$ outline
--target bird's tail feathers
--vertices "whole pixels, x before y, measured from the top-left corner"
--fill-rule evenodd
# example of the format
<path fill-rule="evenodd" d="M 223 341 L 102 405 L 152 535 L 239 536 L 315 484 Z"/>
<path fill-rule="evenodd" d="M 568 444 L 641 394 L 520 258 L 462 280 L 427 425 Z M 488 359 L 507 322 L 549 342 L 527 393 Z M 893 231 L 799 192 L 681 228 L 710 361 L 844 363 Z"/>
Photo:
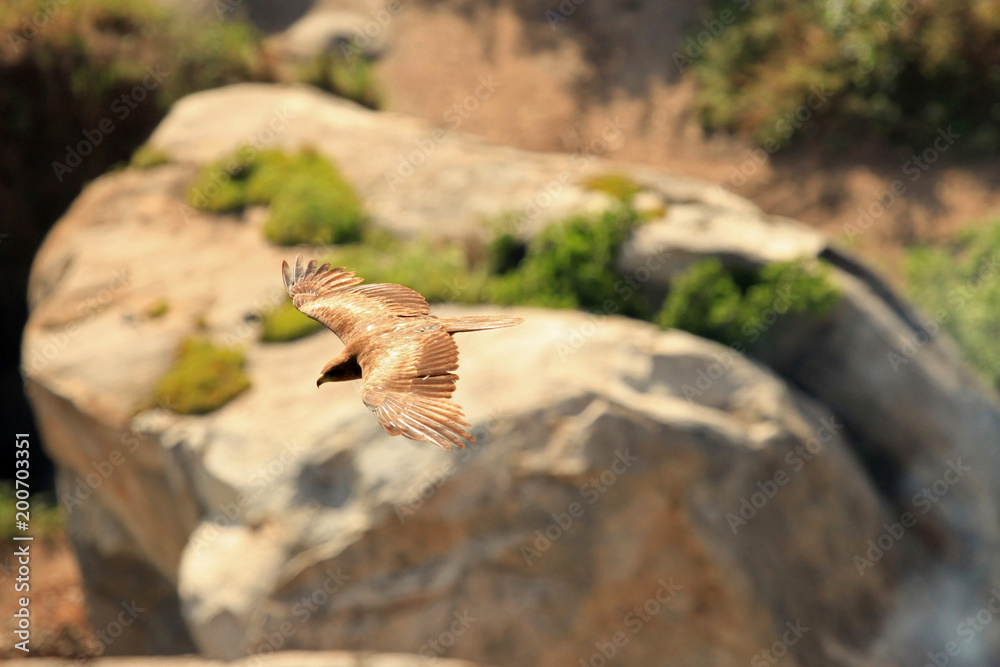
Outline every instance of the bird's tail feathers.
<path fill-rule="evenodd" d="M 450 333 L 484 330 L 502 328 L 514 326 L 522 323 L 524 319 L 517 317 L 489 316 L 468 316 L 456 318 L 447 318 L 442 320 L 445 330 Z"/>

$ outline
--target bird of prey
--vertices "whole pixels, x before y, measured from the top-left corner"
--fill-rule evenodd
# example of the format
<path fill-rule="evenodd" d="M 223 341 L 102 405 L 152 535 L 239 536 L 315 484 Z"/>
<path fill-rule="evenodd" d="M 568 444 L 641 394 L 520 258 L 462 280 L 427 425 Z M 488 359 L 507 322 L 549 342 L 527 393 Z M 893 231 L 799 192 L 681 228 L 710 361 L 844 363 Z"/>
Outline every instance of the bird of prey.
<path fill-rule="evenodd" d="M 351 272 L 312 260 L 305 266 L 299 253 L 292 268 L 283 260 L 282 273 L 285 287 L 297 309 L 331 329 L 345 345 L 344 351 L 325 365 L 316 386 L 329 382 L 362 379 L 360 391 L 363 401 L 386 432 L 415 440 L 431 442 L 447 450 L 451 445 L 464 449 L 463 439 L 475 442 L 459 405 L 450 400 L 457 381 L 458 351 L 453 333 L 508 327 L 522 323 L 521 317 L 473 316 L 443 319 L 430 315 L 427 301 L 417 292 L 401 285 L 380 283 L 359 285 L 364 280 Z"/>

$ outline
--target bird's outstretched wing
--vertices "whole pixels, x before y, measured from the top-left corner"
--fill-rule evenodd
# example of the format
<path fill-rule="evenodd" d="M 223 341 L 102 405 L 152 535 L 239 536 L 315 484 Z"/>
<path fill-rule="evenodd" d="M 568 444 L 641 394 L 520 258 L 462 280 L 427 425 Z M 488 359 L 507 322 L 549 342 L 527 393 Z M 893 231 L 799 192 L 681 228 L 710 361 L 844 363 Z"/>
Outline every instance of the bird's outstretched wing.
<path fill-rule="evenodd" d="M 435 330 L 410 335 L 370 354 L 362 355 L 359 359 L 363 374 L 361 393 L 363 402 L 373 413 L 376 419 L 390 435 L 403 435 L 411 439 L 430 442 L 448 450 L 451 446 L 465 448 L 464 440 L 475 442 L 459 406 L 450 400 L 459 377 L 452 372 L 458 368 L 458 348 L 451 335 L 439 327 Z"/>
<path fill-rule="evenodd" d="M 331 329 L 346 344 L 356 326 L 361 323 L 367 324 L 390 317 L 409 317 L 429 314 L 429 307 L 425 299 L 417 292 L 401 285 L 382 283 L 357 285 L 364 280 L 342 267 L 331 269 L 329 264 L 318 265 L 316 259 L 303 266 L 302 254 L 298 254 L 293 267 L 282 261 L 282 272 L 284 284 L 297 309 Z"/>

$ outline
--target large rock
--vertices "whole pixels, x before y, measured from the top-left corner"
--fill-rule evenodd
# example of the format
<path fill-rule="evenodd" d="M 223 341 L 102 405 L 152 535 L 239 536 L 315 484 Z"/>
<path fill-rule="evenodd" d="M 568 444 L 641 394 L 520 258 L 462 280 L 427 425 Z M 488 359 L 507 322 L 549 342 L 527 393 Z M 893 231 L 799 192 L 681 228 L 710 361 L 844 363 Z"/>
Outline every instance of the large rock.
<path fill-rule="evenodd" d="M 479 435 L 479 446 L 455 453 L 385 435 L 358 398 L 356 384 L 314 386 L 318 370 L 340 347 L 328 331 L 288 344 L 260 344 L 254 314 L 285 299 L 277 267 L 294 252 L 264 242 L 260 210 L 239 217 L 202 215 L 182 203 L 197 166 L 242 147 L 311 145 L 335 158 L 383 227 L 403 236 L 480 234 L 480 219 L 512 209 L 530 212 L 525 234 L 568 212 L 608 205 L 607 199 L 578 185 L 583 176 L 612 169 L 597 156 L 537 155 L 449 134 L 402 180 L 390 178 L 433 131 L 412 119 L 370 112 L 302 87 L 238 86 L 186 98 L 150 139 L 173 157 L 171 165 L 116 173 L 92 183 L 47 239 L 33 267 L 24 353 L 27 386 L 59 475 L 97 629 L 113 623 L 123 601 L 134 599 L 144 610 L 108 652 L 164 652 L 193 646 L 209 657 L 231 659 L 279 649 L 377 650 L 462 658 L 483 664 L 600 664 L 612 650 L 623 664 L 723 665 L 777 659 L 800 665 L 910 664 L 956 640 L 956 622 L 984 606 L 997 575 L 996 526 L 995 403 L 972 381 L 945 339 L 929 343 L 896 373 L 879 371 L 886 345 L 913 330 L 914 314 L 871 275 L 793 221 L 773 219 L 717 188 L 644 168 L 615 165 L 644 185 L 643 199 L 662 203 L 666 216 L 642 229 L 622 252 L 622 269 L 635 272 L 654 254 L 668 261 L 642 281 L 647 289 L 668 290 L 671 276 L 698 257 L 713 255 L 745 266 L 794 257 L 830 257 L 845 299 L 827 318 L 775 329 L 774 345 L 752 349 L 771 369 L 712 342 L 619 317 L 514 309 L 527 322 L 516 328 L 460 336 L 462 378 L 456 396 Z M 195 418 L 135 408 L 170 363 L 179 340 L 196 331 L 245 346 L 252 388 L 214 413 Z M 984 656 L 1000 645 L 997 629 L 986 625 L 963 648 L 966 656 Z M 499 312 L 499 308 L 435 308 L 438 313 Z M 170 306 L 161 318 L 147 314 L 161 300 Z M 911 496 L 926 487 L 928 509 Z M 986 424 L 978 450 L 972 434 Z"/>

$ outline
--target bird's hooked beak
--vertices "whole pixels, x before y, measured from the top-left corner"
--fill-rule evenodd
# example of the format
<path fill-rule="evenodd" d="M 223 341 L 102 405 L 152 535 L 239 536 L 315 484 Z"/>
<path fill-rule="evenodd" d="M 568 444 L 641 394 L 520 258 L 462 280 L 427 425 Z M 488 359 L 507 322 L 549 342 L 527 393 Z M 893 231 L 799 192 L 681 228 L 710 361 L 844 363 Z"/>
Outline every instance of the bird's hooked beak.
<path fill-rule="evenodd" d="M 319 388 L 322 384 L 333 381 L 325 375 L 321 375 L 317 380 L 316 384 Z"/>

